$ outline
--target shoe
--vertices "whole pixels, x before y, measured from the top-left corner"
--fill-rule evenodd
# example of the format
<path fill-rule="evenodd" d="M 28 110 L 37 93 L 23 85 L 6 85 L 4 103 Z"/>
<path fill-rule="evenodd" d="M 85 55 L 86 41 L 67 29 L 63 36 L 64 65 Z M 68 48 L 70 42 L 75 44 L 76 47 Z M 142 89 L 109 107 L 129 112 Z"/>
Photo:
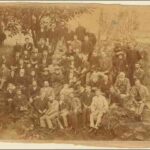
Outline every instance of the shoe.
<path fill-rule="evenodd" d="M 88 128 L 85 126 L 81 129 L 86 130 Z"/>
<path fill-rule="evenodd" d="M 55 128 L 49 129 L 51 134 L 52 133 L 55 131 Z"/>
<path fill-rule="evenodd" d="M 94 131 L 94 128 L 91 127 L 88 131 L 88 133 L 90 133 Z"/>

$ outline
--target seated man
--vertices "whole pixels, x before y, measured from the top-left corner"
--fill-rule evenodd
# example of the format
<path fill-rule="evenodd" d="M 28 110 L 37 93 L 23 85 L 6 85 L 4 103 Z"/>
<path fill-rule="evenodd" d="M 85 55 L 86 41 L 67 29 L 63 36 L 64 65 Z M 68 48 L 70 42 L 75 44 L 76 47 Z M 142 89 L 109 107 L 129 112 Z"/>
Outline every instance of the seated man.
<path fill-rule="evenodd" d="M 6 65 L 7 64 L 2 64 L 1 68 L 0 69 L 0 89 L 3 89 L 6 82 L 7 81 L 10 74 L 10 71 Z"/>
<path fill-rule="evenodd" d="M 18 86 L 22 86 L 24 89 L 26 87 L 28 82 L 27 81 L 27 77 L 25 73 L 25 69 L 21 69 L 20 68 L 19 73 L 16 77 L 16 85 Z"/>
<path fill-rule="evenodd" d="M 40 54 L 38 53 L 38 49 L 35 48 L 32 53 L 30 57 L 30 60 L 31 64 L 33 67 L 34 69 L 37 65 L 38 67 L 38 63 L 40 60 Z"/>
<path fill-rule="evenodd" d="M 62 116 L 64 127 L 63 126 L 60 122 L 60 128 L 64 129 L 62 128 L 65 128 L 63 127 L 68 128 L 68 122 L 69 108 L 69 104 L 67 100 L 65 99 L 64 95 L 62 95 L 61 94 L 59 103 L 60 115 L 61 118 Z"/>
<path fill-rule="evenodd" d="M 104 94 L 107 99 L 110 100 L 110 91 L 111 83 L 112 83 L 108 75 L 104 75 L 100 86 L 101 90 Z"/>
<path fill-rule="evenodd" d="M 90 116 L 90 108 L 92 101 L 92 99 L 94 95 L 92 92 L 92 90 L 90 86 L 86 86 L 84 91 L 82 95 L 81 96 L 82 110 L 82 114 L 83 128 L 86 128 L 87 127 L 87 123 L 88 123 L 90 119 L 89 114 Z"/>
<path fill-rule="evenodd" d="M 49 81 L 47 82 L 51 83 L 51 74 L 50 76 L 48 68 L 43 68 L 43 71 L 39 69 L 39 70 L 43 72 L 40 73 L 39 82 L 42 87 L 43 85 L 44 80 L 45 81 Z"/>
<path fill-rule="evenodd" d="M 91 109 L 90 120 L 90 124 L 91 130 L 89 131 L 92 131 L 94 129 L 98 129 L 99 126 L 101 122 L 101 119 L 105 112 L 106 113 L 108 110 L 108 103 L 106 99 L 102 94 L 100 90 L 97 90 L 96 92 L 96 96 L 93 97 L 91 105 Z M 95 122 L 96 120 L 96 124 Z"/>
<path fill-rule="evenodd" d="M 69 84 L 64 84 L 64 85 L 60 92 L 60 97 L 62 94 L 65 98 L 65 99 L 69 98 L 70 95 L 73 91 L 73 89 L 69 87 Z"/>
<path fill-rule="evenodd" d="M 55 68 L 55 69 L 53 73 L 51 75 L 51 80 L 53 84 L 58 83 L 56 84 L 60 83 L 59 84 L 63 83 L 63 79 L 64 77 L 62 72 L 62 68 L 58 66 L 56 67 Z"/>
<path fill-rule="evenodd" d="M 17 66 L 17 71 L 18 73 L 20 69 L 25 69 L 25 64 L 23 59 L 21 58 L 19 58 L 18 62 L 16 68 Z"/>
<path fill-rule="evenodd" d="M 79 114 L 81 114 L 81 102 L 79 98 L 73 93 L 71 93 L 70 98 L 70 116 L 69 114 L 71 121 L 71 126 L 75 133 L 77 133 L 79 126 Z"/>
<path fill-rule="evenodd" d="M 29 37 L 26 37 L 25 39 L 25 43 L 23 47 L 23 51 L 26 50 L 31 54 L 33 48 L 33 44 L 31 43 Z"/>
<path fill-rule="evenodd" d="M 111 89 L 111 103 L 115 103 L 114 102 L 118 104 L 120 105 L 118 106 L 125 106 L 126 100 L 128 99 L 129 95 L 130 87 L 130 83 L 129 79 L 125 77 L 125 73 L 124 72 L 120 72 L 119 75 L 118 75 L 114 85 Z"/>
<path fill-rule="evenodd" d="M 22 51 L 22 47 L 20 42 L 18 41 L 20 40 L 16 40 L 16 43 L 13 47 L 13 51 L 14 57 L 17 52 L 21 53 Z"/>
<path fill-rule="evenodd" d="M 7 110 L 8 113 L 10 113 L 14 111 L 14 104 L 15 90 L 15 86 L 13 84 L 9 83 L 8 84 L 5 94 L 6 104 L 8 109 Z"/>
<path fill-rule="evenodd" d="M 30 59 L 30 55 L 27 50 L 24 50 L 22 55 L 22 59 L 23 59 L 25 65 L 27 65 L 29 63 Z"/>
<path fill-rule="evenodd" d="M 14 98 L 14 103 L 16 115 L 20 115 L 20 117 L 26 113 L 28 109 L 28 101 L 26 96 L 22 93 L 21 89 L 17 89 L 16 94 L 16 96 Z"/>
<path fill-rule="evenodd" d="M 80 49 L 78 50 L 81 51 L 81 41 L 79 40 L 78 39 L 77 35 L 74 35 L 73 40 L 71 43 L 72 47 L 73 50 L 76 51 L 76 49 Z"/>
<path fill-rule="evenodd" d="M 142 82 L 143 82 L 145 73 L 144 74 L 144 70 L 142 69 L 140 64 L 138 63 L 135 64 L 135 69 L 133 75 L 134 80 L 138 79 Z"/>
<path fill-rule="evenodd" d="M 16 81 L 16 69 L 15 71 L 16 68 L 12 66 L 11 65 L 10 73 L 6 82 L 7 82 L 7 86 L 10 82 L 11 83 L 15 85 Z"/>
<path fill-rule="evenodd" d="M 46 126 L 46 122 L 47 124 L 49 129 L 52 131 L 54 130 L 54 127 L 52 123 L 52 120 L 57 118 L 58 120 L 59 108 L 59 104 L 57 100 L 55 100 L 53 96 L 50 96 L 48 99 L 49 103 L 48 101 L 48 109 L 45 114 L 41 117 L 40 118 L 40 123 L 41 127 L 45 128 Z"/>
<path fill-rule="evenodd" d="M 48 48 L 46 44 L 46 42 L 42 37 L 39 41 L 38 48 L 38 52 L 41 53 L 45 50 L 48 50 Z"/>
<path fill-rule="evenodd" d="M 39 117 L 43 116 L 47 110 L 48 106 L 48 102 L 47 99 L 40 98 L 42 97 L 40 95 L 36 95 L 38 96 L 34 97 L 33 105 L 35 110 L 35 114 Z"/>
<path fill-rule="evenodd" d="M 40 93 L 42 99 L 45 99 L 43 98 L 48 99 L 49 95 L 50 96 L 54 98 L 55 96 L 53 88 L 51 87 L 50 86 L 48 81 L 44 81 L 44 86 L 41 88 Z"/>
<path fill-rule="evenodd" d="M 142 116 L 141 115 L 143 111 L 143 109 L 145 105 L 145 101 L 147 100 L 149 93 L 147 87 L 145 87 L 145 86 L 141 84 L 140 80 L 136 80 L 135 83 L 135 84 L 132 88 L 130 93 L 131 99 L 134 105 L 135 109 L 136 118 L 139 120 L 142 120 Z"/>
<path fill-rule="evenodd" d="M 102 79 L 104 75 L 104 73 L 97 70 L 98 69 L 93 68 L 93 70 L 89 73 L 88 73 L 86 77 L 87 83 L 88 84 L 93 87 L 94 85 L 94 87 L 98 87 L 99 88 L 102 81 Z"/>
<path fill-rule="evenodd" d="M 30 70 L 30 72 L 28 72 L 27 79 L 28 85 L 31 85 L 33 81 L 38 81 L 38 72 L 37 74 L 36 70 Z"/>
<path fill-rule="evenodd" d="M 33 81 L 31 86 L 29 87 L 28 94 L 29 102 L 30 100 L 31 104 L 36 97 L 37 96 L 39 95 L 40 89 L 37 84 L 37 81 Z"/>

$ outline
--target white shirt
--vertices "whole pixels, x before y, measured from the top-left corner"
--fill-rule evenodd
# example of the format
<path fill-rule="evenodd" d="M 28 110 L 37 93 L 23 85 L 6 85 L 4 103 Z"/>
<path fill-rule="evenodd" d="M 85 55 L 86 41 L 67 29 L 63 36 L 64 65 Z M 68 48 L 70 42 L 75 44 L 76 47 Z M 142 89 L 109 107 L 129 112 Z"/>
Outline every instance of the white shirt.
<path fill-rule="evenodd" d="M 97 96 L 94 96 L 92 100 L 91 107 L 91 112 L 94 113 L 105 113 L 108 109 L 108 103 L 105 97 L 101 95 Z"/>

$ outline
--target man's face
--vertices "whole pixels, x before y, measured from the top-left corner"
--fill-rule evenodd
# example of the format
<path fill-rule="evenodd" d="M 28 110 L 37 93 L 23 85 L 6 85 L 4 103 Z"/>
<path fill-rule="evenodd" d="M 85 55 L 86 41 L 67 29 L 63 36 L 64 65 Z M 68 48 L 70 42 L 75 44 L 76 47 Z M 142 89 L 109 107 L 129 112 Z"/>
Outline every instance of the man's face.
<path fill-rule="evenodd" d="M 31 68 L 31 64 L 27 64 L 27 68 Z"/>
<path fill-rule="evenodd" d="M 24 42 L 29 43 L 29 39 L 28 38 L 24 40 L 26 41 Z"/>
<path fill-rule="evenodd" d="M 47 51 L 43 51 L 43 55 L 46 56 L 48 55 L 48 52 Z"/>
<path fill-rule="evenodd" d="M 74 37 L 74 40 L 77 40 L 78 39 L 76 34 Z"/>
<path fill-rule="evenodd" d="M 100 95 L 100 91 L 98 89 L 96 92 L 96 96 L 99 96 Z"/>
<path fill-rule="evenodd" d="M 20 45 L 18 41 L 16 41 L 16 45 Z"/>
<path fill-rule="evenodd" d="M 49 87 L 49 82 L 47 81 L 44 82 L 44 87 Z"/>
<path fill-rule="evenodd" d="M 48 97 L 50 103 L 51 101 L 51 104 L 54 100 L 54 99 L 51 95 L 50 97 Z"/>
<path fill-rule="evenodd" d="M 139 80 L 137 80 L 136 82 L 135 80 L 135 85 L 136 87 L 140 87 L 141 84 Z"/>
<path fill-rule="evenodd" d="M 37 82 L 35 81 L 33 81 L 32 84 L 33 87 L 36 87 L 37 86 Z"/>
<path fill-rule="evenodd" d="M 24 76 L 25 72 L 24 70 L 20 70 L 20 76 Z"/>
<path fill-rule="evenodd" d="M 34 76 L 35 75 L 35 71 L 31 71 L 31 75 Z"/>
<path fill-rule="evenodd" d="M 106 75 L 102 78 L 105 79 L 103 80 L 107 82 L 108 80 L 108 76 Z"/>
<path fill-rule="evenodd" d="M 86 92 L 90 93 L 91 92 L 91 88 L 92 87 L 88 86 L 85 88 Z"/>
<path fill-rule="evenodd" d="M 16 57 L 19 57 L 20 55 L 20 53 L 18 51 L 16 54 Z"/>
<path fill-rule="evenodd" d="M 89 39 L 88 36 L 85 36 L 84 39 L 86 41 L 90 40 Z"/>
<path fill-rule="evenodd" d="M 69 86 L 68 84 L 65 84 L 64 87 L 65 88 L 67 89 Z"/>
<path fill-rule="evenodd" d="M 46 75 L 48 75 L 49 74 L 48 70 L 44 70 L 43 74 Z"/>
<path fill-rule="evenodd" d="M 15 73 L 15 71 L 13 70 L 11 70 L 11 75 L 14 75 Z"/>
<path fill-rule="evenodd" d="M 2 55 L 2 59 L 6 59 L 4 55 Z"/>
<path fill-rule="evenodd" d="M 137 63 L 135 66 L 136 69 L 139 69 L 140 67 L 139 63 L 138 65 Z"/>
<path fill-rule="evenodd" d="M 21 96 L 22 92 L 21 94 L 21 90 L 18 90 L 17 93 L 18 96 Z"/>
<path fill-rule="evenodd" d="M 122 81 L 125 79 L 125 75 L 122 74 L 122 76 L 121 74 L 119 78 L 121 82 Z"/>
<path fill-rule="evenodd" d="M 53 23 L 51 27 L 54 29 L 56 26 L 57 25 Z"/>
<path fill-rule="evenodd" d="M 123 56 L 121 55 L 117 56 L 120 58 L 118 59 L 123 59 Z"/>
<path fill-rule="evenodd" d="M 61 101 L 64 101 L 64 95 L 61 95 L 60 98 Z"/>
<path fill-rule="evenodd" d="M 2 64 L 2 68 L 6 68 L 5 64 Z"/>
<path fill-rule="evenodd" d="M 42 62 L 42 64 L 46 64 L 46 59 L 43 59 Z"/>
<path fill-rule="evenodd" d="M 25 50 L 24 53 L 24 55 L 27 55 L 28 53 L 29 52 Z"/>
<path fill-rule="evenodd" d="M 44 39 L 41 39 L 40 42 L 43 46 L 45 43 Z"/>
<path fill-rule="evenodd" d="M 11 90 L 13 86 L 10 82 L 8 85 L 9 90 L 10 88 Z"/>
<path fill-rule="evenodd" d="M 73 98 L 74 96 L 73 92 L 72 94 L 71 92 L 70 97 Z"/>
<path fill-rule="evenodd" d="M 96 51 L 95 53 L 94 51 L 93 56 L 96 57 L 97 55 Z"/>
<path fill-rule="evenodd" d="M 23 65 L 24 62 L 21 58 L 19 62 L 21 66 L 22 65 Z"/>

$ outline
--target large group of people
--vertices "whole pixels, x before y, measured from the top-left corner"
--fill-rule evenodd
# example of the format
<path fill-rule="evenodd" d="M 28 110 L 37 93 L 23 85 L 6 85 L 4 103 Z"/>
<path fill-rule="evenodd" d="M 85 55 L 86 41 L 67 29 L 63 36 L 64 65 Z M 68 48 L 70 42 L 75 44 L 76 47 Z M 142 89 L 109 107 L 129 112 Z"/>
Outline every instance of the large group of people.
<path fill-rule="evenodd" d="M 16 41 L 16 45 L 14 45 L 11 57 L 9 60 L 4 54 L 1 58 L 0 81 L 0 87 L 1 91 L 4 96 L 6 111 L 8 114 L 19 118 L 28 117 L 32 117 L 34 126 L 43 129 L 47 128 L 50 132 L 59 128 L 62 129 L 70 129 L 77 132 L 79 128 L 88 129 L 90 132 L 99 129 L 103 115 L 109 111 L 109 107 L 114 104 L 124 108 L 129 109 L 135 112 L 137 121 L 142 121 L 141 115 L 147 99 L 148 101 L 148 91 L 145 82 L 145 73 L 143 61 L 143 53 L 139 52 L 130 42 L 128 45 L 121 45 L 119 42 L 115 43 L 111 56 L 105 49 L 100 51 L 96 46 L 96 38 L 94 34 L 89 32 L 83 27 L 79 26 L 73 31 L 66 27 L 63 21 L 59 26 L 55 23 L 52 24 L 49 30 L 42 29 L 39 37 L 37 46 L 32 43 L 30 38 L 26 37 L 23 45 Z"/>

